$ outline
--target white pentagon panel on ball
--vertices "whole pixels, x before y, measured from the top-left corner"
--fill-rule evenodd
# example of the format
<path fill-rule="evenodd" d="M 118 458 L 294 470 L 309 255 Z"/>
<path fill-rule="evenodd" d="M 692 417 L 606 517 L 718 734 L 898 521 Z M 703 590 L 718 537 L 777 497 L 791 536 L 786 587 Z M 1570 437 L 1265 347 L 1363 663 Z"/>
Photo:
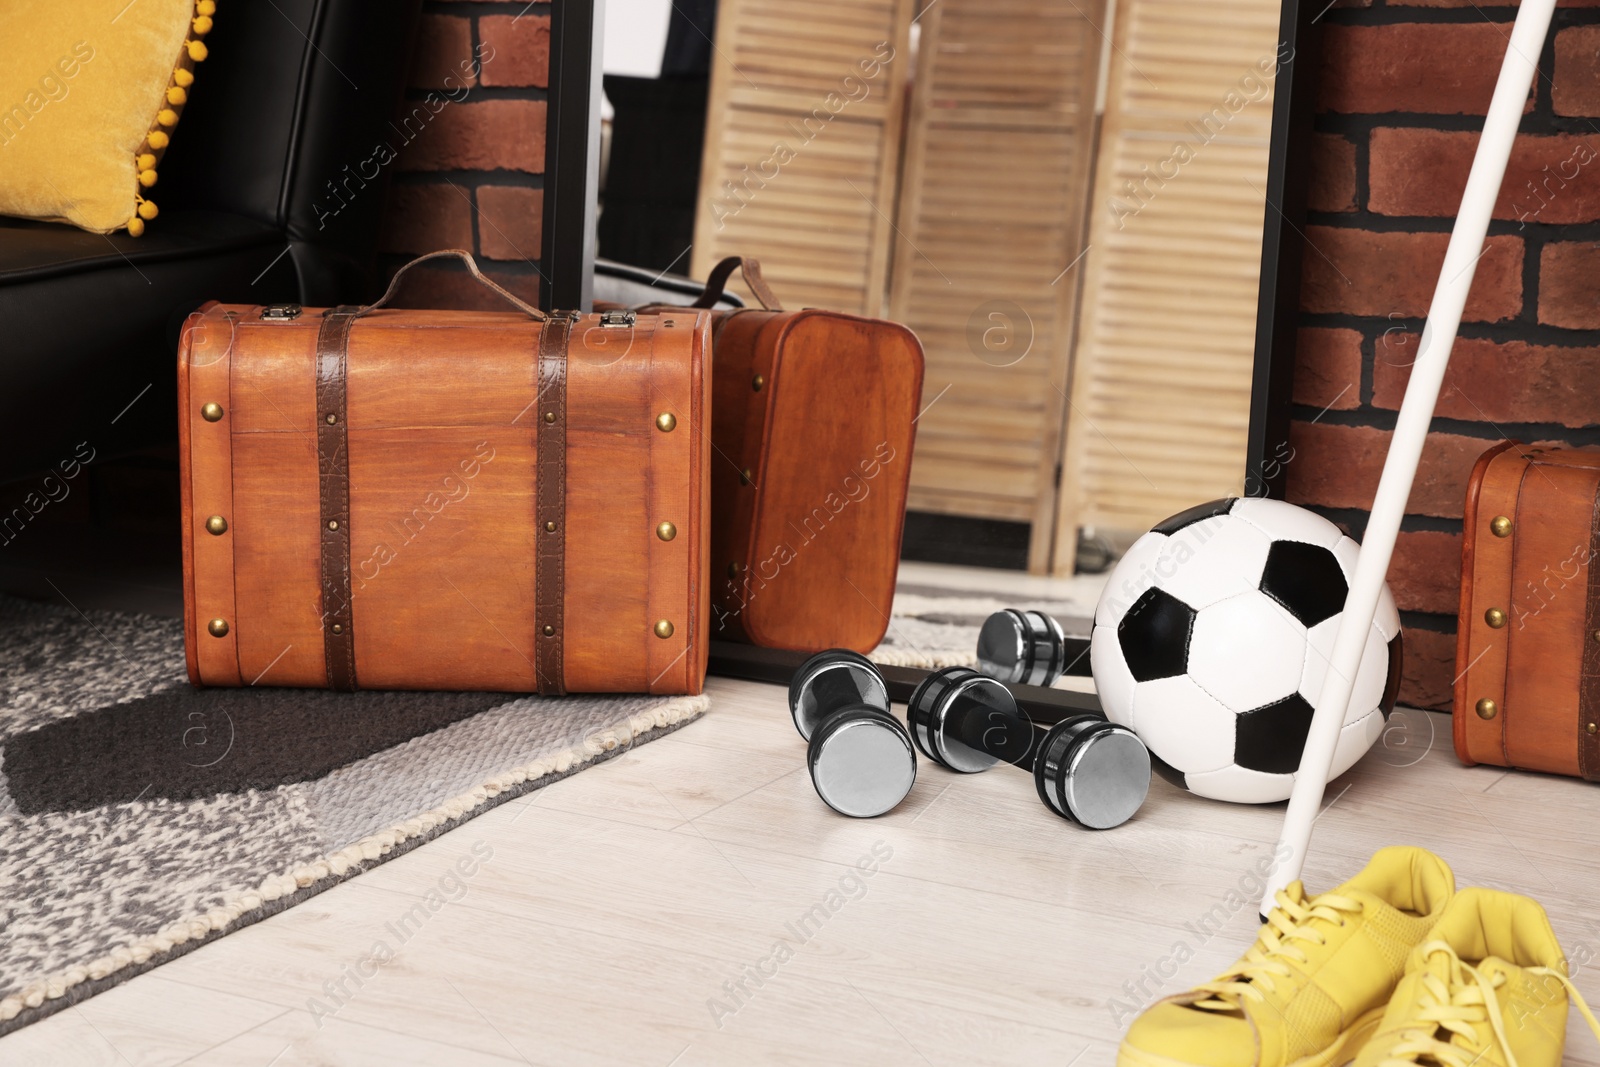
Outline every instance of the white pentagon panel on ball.
<path fill-rule="evenodd" d="M 1386 582 L 1382 589 L 1374 620 L 1374 625 L 1385 640 L 1391 640 L 1401 631 L 1401 622 L 1398 610 L 1389 586 Z"/>
<path fill-rule="evenodd" d="M 1153 565 L 1161 553 L 1167 539 L 1166 534 L 1150 531 L 1138 538 L 1128 549 L 1112 570 L 1103 589 L 1095 611 L 1094 622 L 1096 626 L 1115 626 L 1144 590 L 1153 584 Z"/>
<path fill-rule="evenodd" d="M 1347 535 L 1342 535 L 1333 547 L 1334 555 L 1338 560 L 1345 575 L 1347 582 L 1353 579 L 1360 552 L 1359 543 Z"/>
<path fill-rule="evenodd" d="M 1188 656 L 1188 674 L 1208 693 L 1236 712 L 1261 707 L 1296 693 L 1301 682 L 1306 655 L 1305 628 L 1279 605 L 1260 591 L 1249 591 L 1204 609 L 1196 618 Z"/>
<path fill-rule="evenodd" d="M 1213 799 L 1237 803 L 1266 803 L 1286 800 L 1292 791 L 1293 774 L 1271 774 L 1231 765 L 1214 771 L 1186 775 L 1186 783 L 1189 789 L 1198 795 Z"/>
<path fill-rule="evenodd" d="M 1188 525 L 1167 537 L 1166 543 L 1152 565 L 1159 587 L 1197 610 L 1258 587 L 1272 539 L 1257 528 L 1228 514 Z"/>
<path fill-rule="evenodd" d="M 1112 722 L 1131 727 L 1132 723 L 1135 681 L 1123 657 L 1115 628 L 1107 626 L 1096 626 L 1091 637 L 1090 663 L 1096 691 L 1105 714 Z"/>
<path fill-rule="evenodd" d="M 1293 540 L 1332 548 L 1343 535 L 1335 524 L 1309 510 L 1280 500 L 1250 497 L 1239 500 L 1229 514 L 1247 521 L 1275 540 Z"/>
<path fill-rule="evenodd" d="M 1179 676 L 1137 683 L 1134 691 L 1133 718 L 1129 724 L 1153 754 L 1181 772 L 1209 771 L 1232 765 L 1237 717 L 1233 712 L 1204 691 L 1188 677 Z"/>
<path fill-rule="evenodd" d="M 1388 680 L 1389 656 L 1387 643 L 1374 627 L 1369 630 L 1361 662 L 1345 717 L 1345 723 L 1350 723 L 1379 707 Z M 1299 691 L 1314 707 L 1320 696 L 1330 663 L 1341 616 L 1333 616 L 1314 627 L 1307 633 L 1307 651 Z"/>
<path fill-rule="evenodd" d="M 1336 778 L 1347 771 L 1368 752 L 1384 733 L 1385 721 L 1381 711 L 1375 709 L 1345 724 L 1341 729 L 1330 768 L 1329 780 Z"/>

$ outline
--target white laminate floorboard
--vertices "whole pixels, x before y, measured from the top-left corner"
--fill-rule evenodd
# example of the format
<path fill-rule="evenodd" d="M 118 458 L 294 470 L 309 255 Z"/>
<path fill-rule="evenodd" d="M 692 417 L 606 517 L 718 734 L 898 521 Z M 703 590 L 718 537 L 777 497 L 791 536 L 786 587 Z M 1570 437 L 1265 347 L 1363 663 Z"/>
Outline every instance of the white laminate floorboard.
<path fill-rule="evenodd" d="M 1158 781 L 1135 821 L 1103 834 L 1083 831 L 1046 813 L 1026 776 L 1007 768 L 961 778 L 922 762 L 914 793 L 891 815 L 862 822 L 837 817 L 814 796 L 780 688 L 713 678 L 711 713 L 672 735 L 483 816 L 402 858 L 1 1040 L 0 1065 L 294 1065 L 709 1064 L 1111 1064 L 1127 1008 L 1206 979 L 1240 953 L 1255 932 L 1251 866 L 1272 848 L 1283 806 L 1246 807 L 1196 800 Z M 1378 749 L 1330 789 L 1307 873 L 1313 891 L 1332 887 L 1385 843 L 1431 846 L 1454 865 L 1460 881 L 1528 892 L 1545 903 L 1570 956 L 1592 961 L 1575 976 L 1584 993 L 1600 1001 L 1600 849 L 1600 792 L 1579 781 L 1459 766 L 1450 748 L 1447 717 L 1400 711 Z M 1600 1051 L 1573 1015 L 1567 1063 L 1600 1067 Z M 435 912 L 416 908 L 431 890 L 446 900 Z M 1181 943 L 1190 958 L 1173 972 L 1169 961 Z"/>

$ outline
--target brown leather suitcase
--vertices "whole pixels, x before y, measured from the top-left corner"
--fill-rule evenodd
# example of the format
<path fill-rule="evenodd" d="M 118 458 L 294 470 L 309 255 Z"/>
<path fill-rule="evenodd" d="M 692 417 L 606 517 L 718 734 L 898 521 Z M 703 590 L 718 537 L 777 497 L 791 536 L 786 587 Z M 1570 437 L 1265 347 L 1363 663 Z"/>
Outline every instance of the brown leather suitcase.
<path fill-rule="evenodd" d="M 583 692 L 696 693 L 703 687 L 708 645 L 709 316 L 687 308 L 655 314 L 544 315 L 482 277 L 466 252 L 448 251 L 516 308 L 505 313 L 385 309 L 405 269 L 375 305 L 330 310 L 209 304 L 188 319 L 178 354 L 188 675 L 196 685 Z"/>
<path fill-rule="evenodd" d="M 923 352 L 917 337 L 904 325 L 821 309 L 784 311 L 752 258 L 730 257 L 714 267 L 695 308 L 712 309 L 736 267 L 761 307 L 713 312 L 712 526 L 711 541 L 713 636 L 808 652 L 841 647 L 865 653 L 878 646 L 888 626 L 898 566 L 915 429 L 923 381 Z"/>
<path fill-rule="evenodd" d="M 1453 713 L 1454 744 L 1460 760 L 1600 780 L 1600 568 L 1592 564 L 1600 550 L 1600 451 L 1534 448 L 1507 441 L 1486 452 L 1477 462 L 1469 482 L 1464 521 L 1462 586 Z"/>

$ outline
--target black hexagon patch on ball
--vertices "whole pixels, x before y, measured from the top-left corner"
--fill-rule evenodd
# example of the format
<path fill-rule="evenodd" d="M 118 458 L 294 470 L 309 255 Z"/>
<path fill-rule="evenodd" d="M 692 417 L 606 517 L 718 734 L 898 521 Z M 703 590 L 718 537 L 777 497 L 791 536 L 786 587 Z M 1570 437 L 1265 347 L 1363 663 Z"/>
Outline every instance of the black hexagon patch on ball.
<path fill-rule="evenodd" d="M 1136 600 L 1118 626 L 1118 639 L 1126 662 L 1135 680 L 1140 682 L 1181 675 L 1186 672 L 1188 652 L 1196 614 L 1192 608 L 1159 588 L 1148 589 Z"/>
<path fill-rule="evenodd" d="M 1332 550 L 1316 545 L 1294 541 L 1275 541 L 1270 548 L 1260 584 L 1260 590 L 1279 603 L 1308 629 L 1341 612 L 1349 590 L 1342 569 Z"/>
<path fill-rule="evenodd" d="M 1240 713 L 1236 719 L 1235 764 L 1241 767 L 1266 773 L 1284 774 L 1297 772 L 1314 713 L 1313 706 L 1298 693 L 1263 707 Z"/>

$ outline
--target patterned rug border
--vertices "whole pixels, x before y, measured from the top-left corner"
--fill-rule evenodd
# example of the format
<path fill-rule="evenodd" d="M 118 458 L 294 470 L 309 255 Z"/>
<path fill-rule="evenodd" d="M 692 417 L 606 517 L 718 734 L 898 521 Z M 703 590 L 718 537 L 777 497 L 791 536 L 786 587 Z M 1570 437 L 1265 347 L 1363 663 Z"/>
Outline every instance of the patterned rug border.
<path fill-rule="evenodd" d="M 0 1000 L 0 1038 L 221 938 L 283 911 L 435 839 L 494 808 L 663 737 L 700 718 L 711 707 L 708 695 L 677 697 L 601 730 L 583 743 L 491 777 L 469 791 L 393 827 L 265 881 L 257 889 L 244 891 L 217 908 L 173 922 L 155 935 L 142 938 L 88 964 L 27 983 L 20 992 Z M 625 725 L 630 730 L 625 744 L 618 735 Z"/>

